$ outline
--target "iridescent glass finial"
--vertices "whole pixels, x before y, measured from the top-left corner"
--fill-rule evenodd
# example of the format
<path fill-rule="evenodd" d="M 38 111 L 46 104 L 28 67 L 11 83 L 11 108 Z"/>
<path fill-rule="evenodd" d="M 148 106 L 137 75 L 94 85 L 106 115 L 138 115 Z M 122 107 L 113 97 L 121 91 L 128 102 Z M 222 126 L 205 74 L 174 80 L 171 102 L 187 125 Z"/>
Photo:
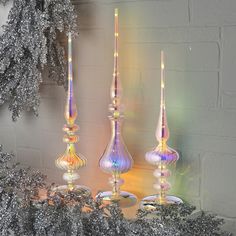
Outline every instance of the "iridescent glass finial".
<path fill-rule="evenodd" d="M 159 119 L 156 131 L 156 138 L 159 143 L 157 147 L 154 150 L 147 152 L 145 157 L 147 161 L 151 164 L 156 166 L 158 168 L 154 171 L 154 175 L 157 179 L 157 181 L 154 185 L 154 187 L 158 192 L 158 194 L 149 196 L 144 198 L 141 203 L 141 207 L 149 208 L 153 208 L 156 204 L 160 205 L 171 204 L 177 204 L 183 201 L 177 197 L 173 196 L 167 195 L 167 193 L 171 186 L 167 179 L 172 173 L 168 170 L 168 165 L 175 163 L 179 158 L 179 154 L 173 149 L 168 146 L 167 142 L 169 138 L 169 130 L 167 122 L 165 100 L 165 70 L 164 57 L 164 53 L 165 52 L 161 51 L 161 97 L 160 108 Z"/>
<path fill-rule="evenodd" d="M 64 125 L 63 130 L 66 133 L 63 139 L 67 146 L 65 153 L 56 160 L 56 166 L 61 169 L 66 170 L 66 173 L 64 173 L 63 178 L 67 183 L 67 185 L 59 186 L 54 190 L 61 191 L 79 191 L 82 193 L 88 193 L 90 192 L 88 188 L 84 186 L 76 185 L 73 183 L 80 177 L 76 172 L 76 170 L 86 165 L 86 160 L 81 154 L 77 154 L 76 151 L 75 145 L 78 141 L 78 137 L 75 133 L 79 127 L 75 123 L 77 116 L 77 109 L 74 97 L 73 84 L 73 79 L 72 56 L 72 36 L 69 31 L 68 38 L 68 88 L 66 104 L 65 109 L 65 113 L 64 113 L 67 124 Z"/>
<path fill-rule="evenodd" d="M 112 202 L 117 202 L 122 207 L 129 207 L 135 204 L 137 200 L 136 196 L 128 192 L 122 191 L 121 192 L 120 187 L 124 182 L 120 177 L 121 174 L 127 172 L 131 169 L 133 164 L 133 160 L 126 147 L 123 140 L 121 133 L 121 125 L 123 117 L 122 110 L 121 98 L 122 94 L 122 90 L 121 83 L 118 70 L 118 38 L 119 34 L 118 29 L 118 9 L 115 9 L 115 28 L 114 59 L 114 67 L 112 84 L 110 93 L 112 102 L 109 107 L 110 112 L 111 114 L 109 118 L 111 122 L 111 128 L 112 132 L 111 139 L 105 150 L 105 151 L 101 158 L 99 163 L 100 167 L 103 171 L 112 175 L 112 176 L 109 180 L 109 182 L 112 187 L 112 191 L 103 192 L 99 193 L 97 197 L 101 197 L 103 201 L 106 205 Z"/>

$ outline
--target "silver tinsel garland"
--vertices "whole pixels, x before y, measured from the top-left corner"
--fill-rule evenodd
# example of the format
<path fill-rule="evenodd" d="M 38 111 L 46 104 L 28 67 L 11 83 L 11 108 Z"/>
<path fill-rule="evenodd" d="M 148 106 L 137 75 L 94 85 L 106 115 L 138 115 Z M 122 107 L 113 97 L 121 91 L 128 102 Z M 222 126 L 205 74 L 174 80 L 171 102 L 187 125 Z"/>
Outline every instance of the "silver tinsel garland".
<path fill-rule="evenodd" d="M 13 155 L 3 152 L 0 148 L 0 236 L 14 235 L 19 236 L 103 236 L 203 236 L 215 236 L 232 235 L 229 233 L 223 232 L 220 228 L 224 221 L 213 215 L 202 212 L 193 214 L 195 207 L 186 204 L 163 206 L 157 206 L 152 212 L 144 210 L 138 210 L 136 219 L 126 219 L 121 210 L 116 204 L 108 206 L 103 206 L 100 200 L 94 200 L 91 196 L 83 195 L 79 195 L 75 192 L 70 192 L 65 195 L 55 192 L 51 192 L 51 186 L 45 185 L 45 176 L 30 169 L 22 169 L 16 164 L 12 164 Z M 43 200 L 39 196 L 39 188 L 47 189 L 47 195 Z"/>
<path fill-rule="evenodd" d="M 59 85 L 64 85 L 66 88 L 66 79 L 64 51 L 58 39 L 58 34 L 61 32 L 67 33 L 69 31 L 76 32 L 76 15 L 70 0 L 13 0 L 13 5 L 9 13 L 7 25 L 3 26 L 4 32 L 0 39 L 0 105 L 9 101 L 9 108 L 12 112 L 12 117 L 15 121 L 20 115 L 23 110 L 33 110 L 36 115 L 40 100 L 39 91 L 39 87 L 42 80 L 42 72 L 47 71 L 49 79 L 54 81 Z M 0 0 L 0 3 L 5 4 L 8 0 Z"/>

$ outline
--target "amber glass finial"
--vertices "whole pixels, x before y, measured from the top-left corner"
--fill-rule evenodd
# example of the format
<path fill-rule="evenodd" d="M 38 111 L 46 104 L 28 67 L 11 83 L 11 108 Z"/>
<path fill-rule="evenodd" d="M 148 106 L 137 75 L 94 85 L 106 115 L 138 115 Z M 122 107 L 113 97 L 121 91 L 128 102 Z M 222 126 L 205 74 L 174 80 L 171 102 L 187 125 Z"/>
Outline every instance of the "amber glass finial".
<path fill-rule="evenodd" d="M 57 190 L 68 191 L 73 190 L 89 193 L 88 187 L 77 185 L 76 186 L 74 182 L 79 178 L 79 176 L 76 171 L 76 170 L 86 165 L 86 160 L 81 154 L 77 154 L 75 145 L 78 141 L 78 136 L 74 133 L 78 130 L 78 126 L 74 123 L 77 117 L 77 109 L 74 97 L 73 84 L 73 79 L 72 56 L 72 36 L 69 32 L 68 39 L 68 88 L 66 104 L 65 109 L 65 114 L 66 123 L 63 128 L 63 131 L 66 133 L 63 139 L 67 146 L 65 151 L 63 155 L 59 157 L 56 161 L 56 165 L 57 167 L 66 171 L 63 176 L 63 178 L 67 183 L 67 185 L 57 187 Z"/>

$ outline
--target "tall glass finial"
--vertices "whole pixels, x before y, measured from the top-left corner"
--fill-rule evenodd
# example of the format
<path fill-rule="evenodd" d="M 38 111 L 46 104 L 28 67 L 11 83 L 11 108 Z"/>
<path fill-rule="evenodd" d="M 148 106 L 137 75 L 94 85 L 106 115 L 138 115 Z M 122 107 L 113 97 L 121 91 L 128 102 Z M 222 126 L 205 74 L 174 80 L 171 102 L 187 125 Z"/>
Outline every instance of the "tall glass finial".
<path fill-rule="evenodd" d="M 103 171 L 108 173 L 112 175 L 112 178 L 109 179 L 109 183 L 110 183 L 112 187 L 112 191 L 103 192 L 99 193 L 97 197 L 102 198 L 103 202 L 108 204 L 115 201 L 118 202 L 121 207 L 129 207 L 135 204 L 137 200 L 136 196 L 128 192 L 122 191 L 121 192 L 120 187 L 124 182 L 120 177 L 121 174 L 127 172 L 132 168 L 133 162 L 132 158 L 127 149 L 124 143 L 121 133 L 121 125 L 123 117 L 122 110 L 121 100 L 122 90 L 121 83 L 119 75 L 118 66 L 118 40 L 119 36 L 118 27 L 118 9 L 115 9 L 114 42 L 114 66 L 113 77 L 110 94 L 112 102 L 109 107 L 111 114 L 109 118 L 111 122 L 111 128 L 112 132 L 111 139 L 104 152 L 101 158 L 99 163 L 100 167 Z"/>
<path fill-rule="evenodd" d="M 67 183 L 67 185 L 59 186 L 54 190 L 61 191 L 79 191 L 82 193 L 90 193 L 89 189 L 85 186 L 75 185 L 74 182 L 80 177 L 76 172 L 76 170 L 86 165 L 86 160 L 81 154 L 77 154 L 76 151 L 75 145 L 78 141 L 78 137 L 75 133 L 79 127 L 75 123 L 77 116 L 77 109 L 74 97 L 73 84 L 73 79 L 72 56 L 72 36 L 70 31 L 68 37 L 68 88 L 66 104 L 65 109 L 65 113 L 64 113 L 67 124 L 63 126 L 63 130 L 66 134 L 63 139 L 67 146 L 65 153 L 56 160 L 56 165 L 58 168 L 66 170 L 66 173 L 64 173 L 63 178 Z"/>
<path fill-rule="evenodd" d="M 168 165 L 175 163 L 179 158 L 178 154 L 173 148 L 168 147 L 167 142 L 169 138 L 169 131 L 167 121 L 165 101 L 165 60 L 164 56 L 165 56 L 163 51 L 161 51 L 161 92 L 160 109 L 159 118 L 156 131 L 156 138 L 159 143 L 157 147 L 153 150 L 146 153 L 146 160 L 151 164 L 157 166 L 157 168 L 154 172 L 154 176 L 157 178 L 157 182 L 154 184 L 154 188 L 158 191 L 158 194 L 149 196 L 144 198 L 141 203 L 141 207 L 152 208 L 157 204 L 161 205 L 177 203 L 177 204 L 183 201 L 177 197 L 167 195 L 168 190 L 171 188 L 170 184 L 166 179 L 172 174 L 168 169 Z"/>

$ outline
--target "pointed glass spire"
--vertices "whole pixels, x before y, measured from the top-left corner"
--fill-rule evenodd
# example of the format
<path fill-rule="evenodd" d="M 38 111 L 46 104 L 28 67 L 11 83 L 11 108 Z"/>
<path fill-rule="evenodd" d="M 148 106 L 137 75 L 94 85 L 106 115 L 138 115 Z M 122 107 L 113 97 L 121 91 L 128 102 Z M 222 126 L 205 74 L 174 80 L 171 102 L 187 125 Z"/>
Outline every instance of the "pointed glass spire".
<path fill-rule="evenodd" d="M 154 175 L 157 179 L 156 183 L 152 186 L 158 191 L 157 195 L 148 196 L 142 200 L 141 205 L 143 207 L 149 208 L 153 208 L 157 204 L 162 205 L 174 203 L 179 203 L 183 201 L 177 197 L 171 196 L 167 196 L 167 193 L 171 186 L 167 179 L 172 173 L 168 170 L 168 165 L 175 163 L 179 158 L 179 154 L 172 148 L 168 147 L 167 142 L 169 138 L 169 130 L 167 122 L 166 110 L 165 101 L 165 62 L 164 53 L 165 52 L 161 51 L 161 90 L 160 109 L 159 118 L 156 131 L 156 138 L 158 142 L 157 146 L 154 150 L 147 152 L 145 157 L 148 162 L 153 165 L 157 165 L 157 169 L 154 171 Z"/>
<path fill-rule="evenodd" d="M 160 144 L 163 140 L 165 140 L 167 141 L 169 137 L 169 130 L 167 122 L 166 114 L 165 101 L 165 70 L 164 57 L 164 53 L 165 52 L 161 51 L 161 95 L 160 110 L 159 119 L 156 131 L 156 137 Z"/>
<path fill-rule="evenodd" d="M 77 109 L 74 97 L 73 84 L 73 78 L 72 57 L 72 36 L 70 31 L 68 37 L 68 88 L 66 104 L 65 109 L 65 113 L 64 113 L 67 124 L 62 128 L 66 134 L 62 140 L 67 144 L 67 149 L 66 147 L 65 153 L 56 160 L 56 166 L 61 169 L 68 171 L 62 176 L 67 183 L 67 185 L 60 186 L 54 190 L 61 191 L 80 191 L 81 193 L 85 193 L 89 194 L 89 190 L 86 186 L 75 185 L 74 182 L 80 177 L 75 171 L 80 168 L 86 165 L 86 159 L 81 154 L 77 154 L 76 151 L 75 145 L 78 141 L 78 136 L 74 133 L 78 130 L 78 126 L 74 123 L 77 117 Z"/>
<path fill-rule="evenodd" d="M 115 19 L 114 50 L 114 66 L 112 83 L 110 91 L 111 100 L 112 102 L 109 107 L 111 114 L 108 118 L 111 120 L 111 124 L 112 134 L 111 139 L 100 161 L 100 166 L 105 172 L 112 173 L 114 172 L 121 173 L 127 172 L 132 166 L 133 162 L 132 158 L 127 149 L 123 141 L 121 133 L 121 124 L 123 116 L 122 114 L 121 105 L 122 88 L 118 68 L 118 35 L 119 37 L 118 28 L 118 9 L 115 9 Z"/>
<path fill-rule="evenodd" d="M 118 27 L 118 9 L 115 9 L 114 44 L 114 67 L 112 83 L 110 93 L 112 102 L 109 107 L 111 114 L 109 117 L 111 124 L 112 133 L 110 141 L 103 154 L 99 162 L 100 167 L 103 171 L 111 174 L 112 176 L 109 181 L 112 187 L 112 191 L 105 192 L 99 193 L 98 197 L 102 198 L 104 202 L 109 204 L 113 201 L 117 201 L 121 207 L 127 207 L 131 206 L 135 204 L 137 200 L 133 194 L 126 192 L 120 190 L 120 185 L 122 185 L 124 181 L 120 178 L 120 174 L 124 173 L 130 170 L 133 164 L 133 160 L 126 147 L 123 140 L 121 133 L 121 124 L 123 116 L 121 106 L 122 108 L 121 101 L 122 89 L 119 75 L 118 66 L 118 40 L 119 36 Z"/>
<path fill-rule="evenodd" d="M 152 164 L 155 165 L 155 164 L 160 162 L 161 161 L 165 162 L 166 164 L 170 164 L 176 162 L 179 158 L 179 156 L 177 152 L 169 147 L 168 148 L 167 142 L 169 138 L 169 130 L 168 126 L 166 113 L 165 96 L 165 70 L 164 53 L 165 52 L 161 51 L 161 92 L 160 107 L 159 118 L 156 130 L 156 138 L 159 143 L 157 147 L 152 151 L 146 153 L 146 160 Z"/>

